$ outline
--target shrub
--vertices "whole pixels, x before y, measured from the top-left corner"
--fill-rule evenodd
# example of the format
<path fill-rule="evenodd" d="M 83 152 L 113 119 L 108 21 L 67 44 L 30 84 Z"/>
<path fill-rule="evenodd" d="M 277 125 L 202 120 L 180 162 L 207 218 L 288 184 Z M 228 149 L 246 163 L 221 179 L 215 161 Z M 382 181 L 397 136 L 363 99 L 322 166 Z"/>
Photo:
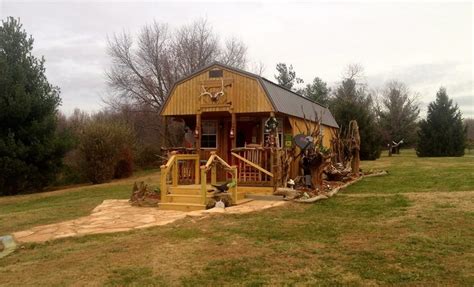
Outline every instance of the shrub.
<path fill-rule="evenodd" d="M 133 154 L 132 150 L 128 145 L 127 147 L 121 150 L 119 154 L 119 158 L 115 168 L 115 173 L 114 178 L 125 178 L 130 177 L 133 173 L 134 162 L 133 161 Z"/>
<path fill-rule="evenodd" d="M 126 175 L 131 175 L 131 170 L 132 166 L 129 162 L 133 161 L 132 151 L 134 139 L 134 134 L 131 128 L 120 122 L 110 122 L 95 120 L 86 125 L 80 137 L 79 150 L 81 155 L 82 161 L 87 178 L 93 183 L 99 183 L 106 182 L 112 179 L 117 172 L 122 176 Z M 120 166 L 117 170 L 117 165 L 121 160 Z"/>
<path fill-rule="evenodd" d="M 160 157 L 161 152 L 160 148 L 156 145 L 149 144 L 147 145 L 141 145 L 138 149 L 136 161 L 136 164 L 142 168 L 146 169 L 147 168 L 159 168 L 163 161 Z"/>

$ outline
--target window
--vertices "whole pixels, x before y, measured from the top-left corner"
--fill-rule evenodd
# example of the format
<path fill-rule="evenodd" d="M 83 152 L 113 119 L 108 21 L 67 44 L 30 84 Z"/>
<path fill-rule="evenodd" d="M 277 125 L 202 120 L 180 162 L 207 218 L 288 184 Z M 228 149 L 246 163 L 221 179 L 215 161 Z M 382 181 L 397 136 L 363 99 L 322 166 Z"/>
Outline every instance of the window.
<path fill-rule="evenodd" d="M 280 118 L 277 119 L 278 123 L 277 132 L 278 133 L 279 147 L 283 147 L 283 120 Z M 269 146 L 269 133 L 265 133 L 265 123 L 266 119 L 263 119 L 262 124 L 263 132 L 264 138 L 263 136 L 264 146 Z"/>
<path fill-rule="evenodd" d="M 204 148 L 217 148 L 217 121 L 202 121 L 202 128 L 201 143 L 201 147 Z"/>
<path fill-rule="evenodd" d="M 223 77 L 223 70 L 221 69 L 217 70 L 210 70 L 209 73 L 209 78 L 218 78 Z"/>

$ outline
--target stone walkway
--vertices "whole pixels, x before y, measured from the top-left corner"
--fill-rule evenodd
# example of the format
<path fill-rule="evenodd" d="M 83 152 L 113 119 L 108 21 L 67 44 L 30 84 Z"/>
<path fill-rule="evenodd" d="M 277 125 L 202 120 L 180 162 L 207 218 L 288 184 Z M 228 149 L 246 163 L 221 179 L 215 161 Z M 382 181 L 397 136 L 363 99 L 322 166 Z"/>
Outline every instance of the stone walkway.
<path fill-rule="evenodd" d="M 90 215 L 76 219 L 53 224 L 39 226 L 23 231 L 13 233 L 15 240 L 20 243 L 27 242 L 42 242 L 55 239 L 90 234 L 109 233 L 125 231 L 169 224 L 186 216 L 201 217 L 215 213 L 227 213 L 232 214 L 253 212 L 285 204 L 285 201 L 263 200 L 255 200 L 239 205 L 226 208 L 227 209 L 217 208 L 188 212 L 164 210 L 160 210 L 152 207 L 131 207 L 127 200 L 104 200 L 104 202 L 95 208 Z"/>

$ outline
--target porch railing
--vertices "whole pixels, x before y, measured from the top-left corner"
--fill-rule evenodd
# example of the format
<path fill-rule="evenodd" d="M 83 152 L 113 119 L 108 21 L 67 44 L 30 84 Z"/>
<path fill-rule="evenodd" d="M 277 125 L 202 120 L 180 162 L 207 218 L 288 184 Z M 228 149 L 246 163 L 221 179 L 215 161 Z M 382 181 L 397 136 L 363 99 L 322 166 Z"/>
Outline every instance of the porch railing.
<path fill-rule="evenodd" d="M 247 147 L 243 148 L 239 148 L 233 149 L 231 153 L 232 157 L 232 163 L 237 166 L 238 174 L 237 179 L 240 184 L 257 185 L 272 186 L 274 177 L 273 170 L 273 162 L 274 160 L 271 148 L 259 147 L 252 148 Z"/>
<path fill-rule="evenodd" d="M 184 179 L 189 184 L 201 185 L 201 192 L 202 204 L 207 205 L 207 193 L 208 189 L 207 184 L 207 173 L 211 171 L 211 184 L 217 184 L 217 165 L 220 164 L 231 176 L 233 184 L 228 191 L 231 195 L 233 204 L 236 204 L 237 200 L 237 169 L 235 166 L 231 166 L 221 158 L 214 152 L 211 152 L 211 155 L 205 165 L 200 166 L 200 159 L 198 154 L 179 154 L 176 152 L 171 152 L 168 160 L 165 164 L 161 166 L 160 184 L 161 196 L 161 202 L 169 202 L 168 197 L 168 186 L 178 186 Z"/>
<path fill-rule="evenodd" d="M 170 156 L 165 164 L 161 166 L 160 182 L 161 198 L 161 202 L 167 202 L 168 185 L 176 186 L 179 184 L 200 184 L 199 172 L 200 168 L 200 160 L 198 154 L 179 154 L 176 152 L 171 152 Z"/>

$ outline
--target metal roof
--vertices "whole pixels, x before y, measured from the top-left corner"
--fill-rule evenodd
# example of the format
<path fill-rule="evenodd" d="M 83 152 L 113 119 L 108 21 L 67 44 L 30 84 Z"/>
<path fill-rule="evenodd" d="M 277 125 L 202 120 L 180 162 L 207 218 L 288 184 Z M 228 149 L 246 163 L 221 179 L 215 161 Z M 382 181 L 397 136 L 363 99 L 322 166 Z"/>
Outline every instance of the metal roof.
<path fill-rule="evenodd" d="M 329 109 L 299 94 L 285 88 L 265 78 L 255 74 L 236 68 L 218 62 L 214 62 L 177 81 L 171 90 L 172 91 L 176 85 L 214 66 L 218 66 L 230 70 L 255 78 L 260 82 L 276 111 L 289 115 L 314 121 L 315 117 L 315 110 L 318 118 L 321 118 L 321 123 L 327 126 L 339 128 L 337 123 Z M 168 100 L 170 95 L 168 95 L 167 100 Z"/>
<path fill-rule="evenodd" d="M 338 128 L 339 127 L 337 123 L 329 109 L 305 97 L 285 88 L 262 77 L 259 77 L 263 86 L 277 111 L 283 113 L 301 118 L 305 118 L 313 121 L 321 118 L 321 123 L 325 125 Z"/>

